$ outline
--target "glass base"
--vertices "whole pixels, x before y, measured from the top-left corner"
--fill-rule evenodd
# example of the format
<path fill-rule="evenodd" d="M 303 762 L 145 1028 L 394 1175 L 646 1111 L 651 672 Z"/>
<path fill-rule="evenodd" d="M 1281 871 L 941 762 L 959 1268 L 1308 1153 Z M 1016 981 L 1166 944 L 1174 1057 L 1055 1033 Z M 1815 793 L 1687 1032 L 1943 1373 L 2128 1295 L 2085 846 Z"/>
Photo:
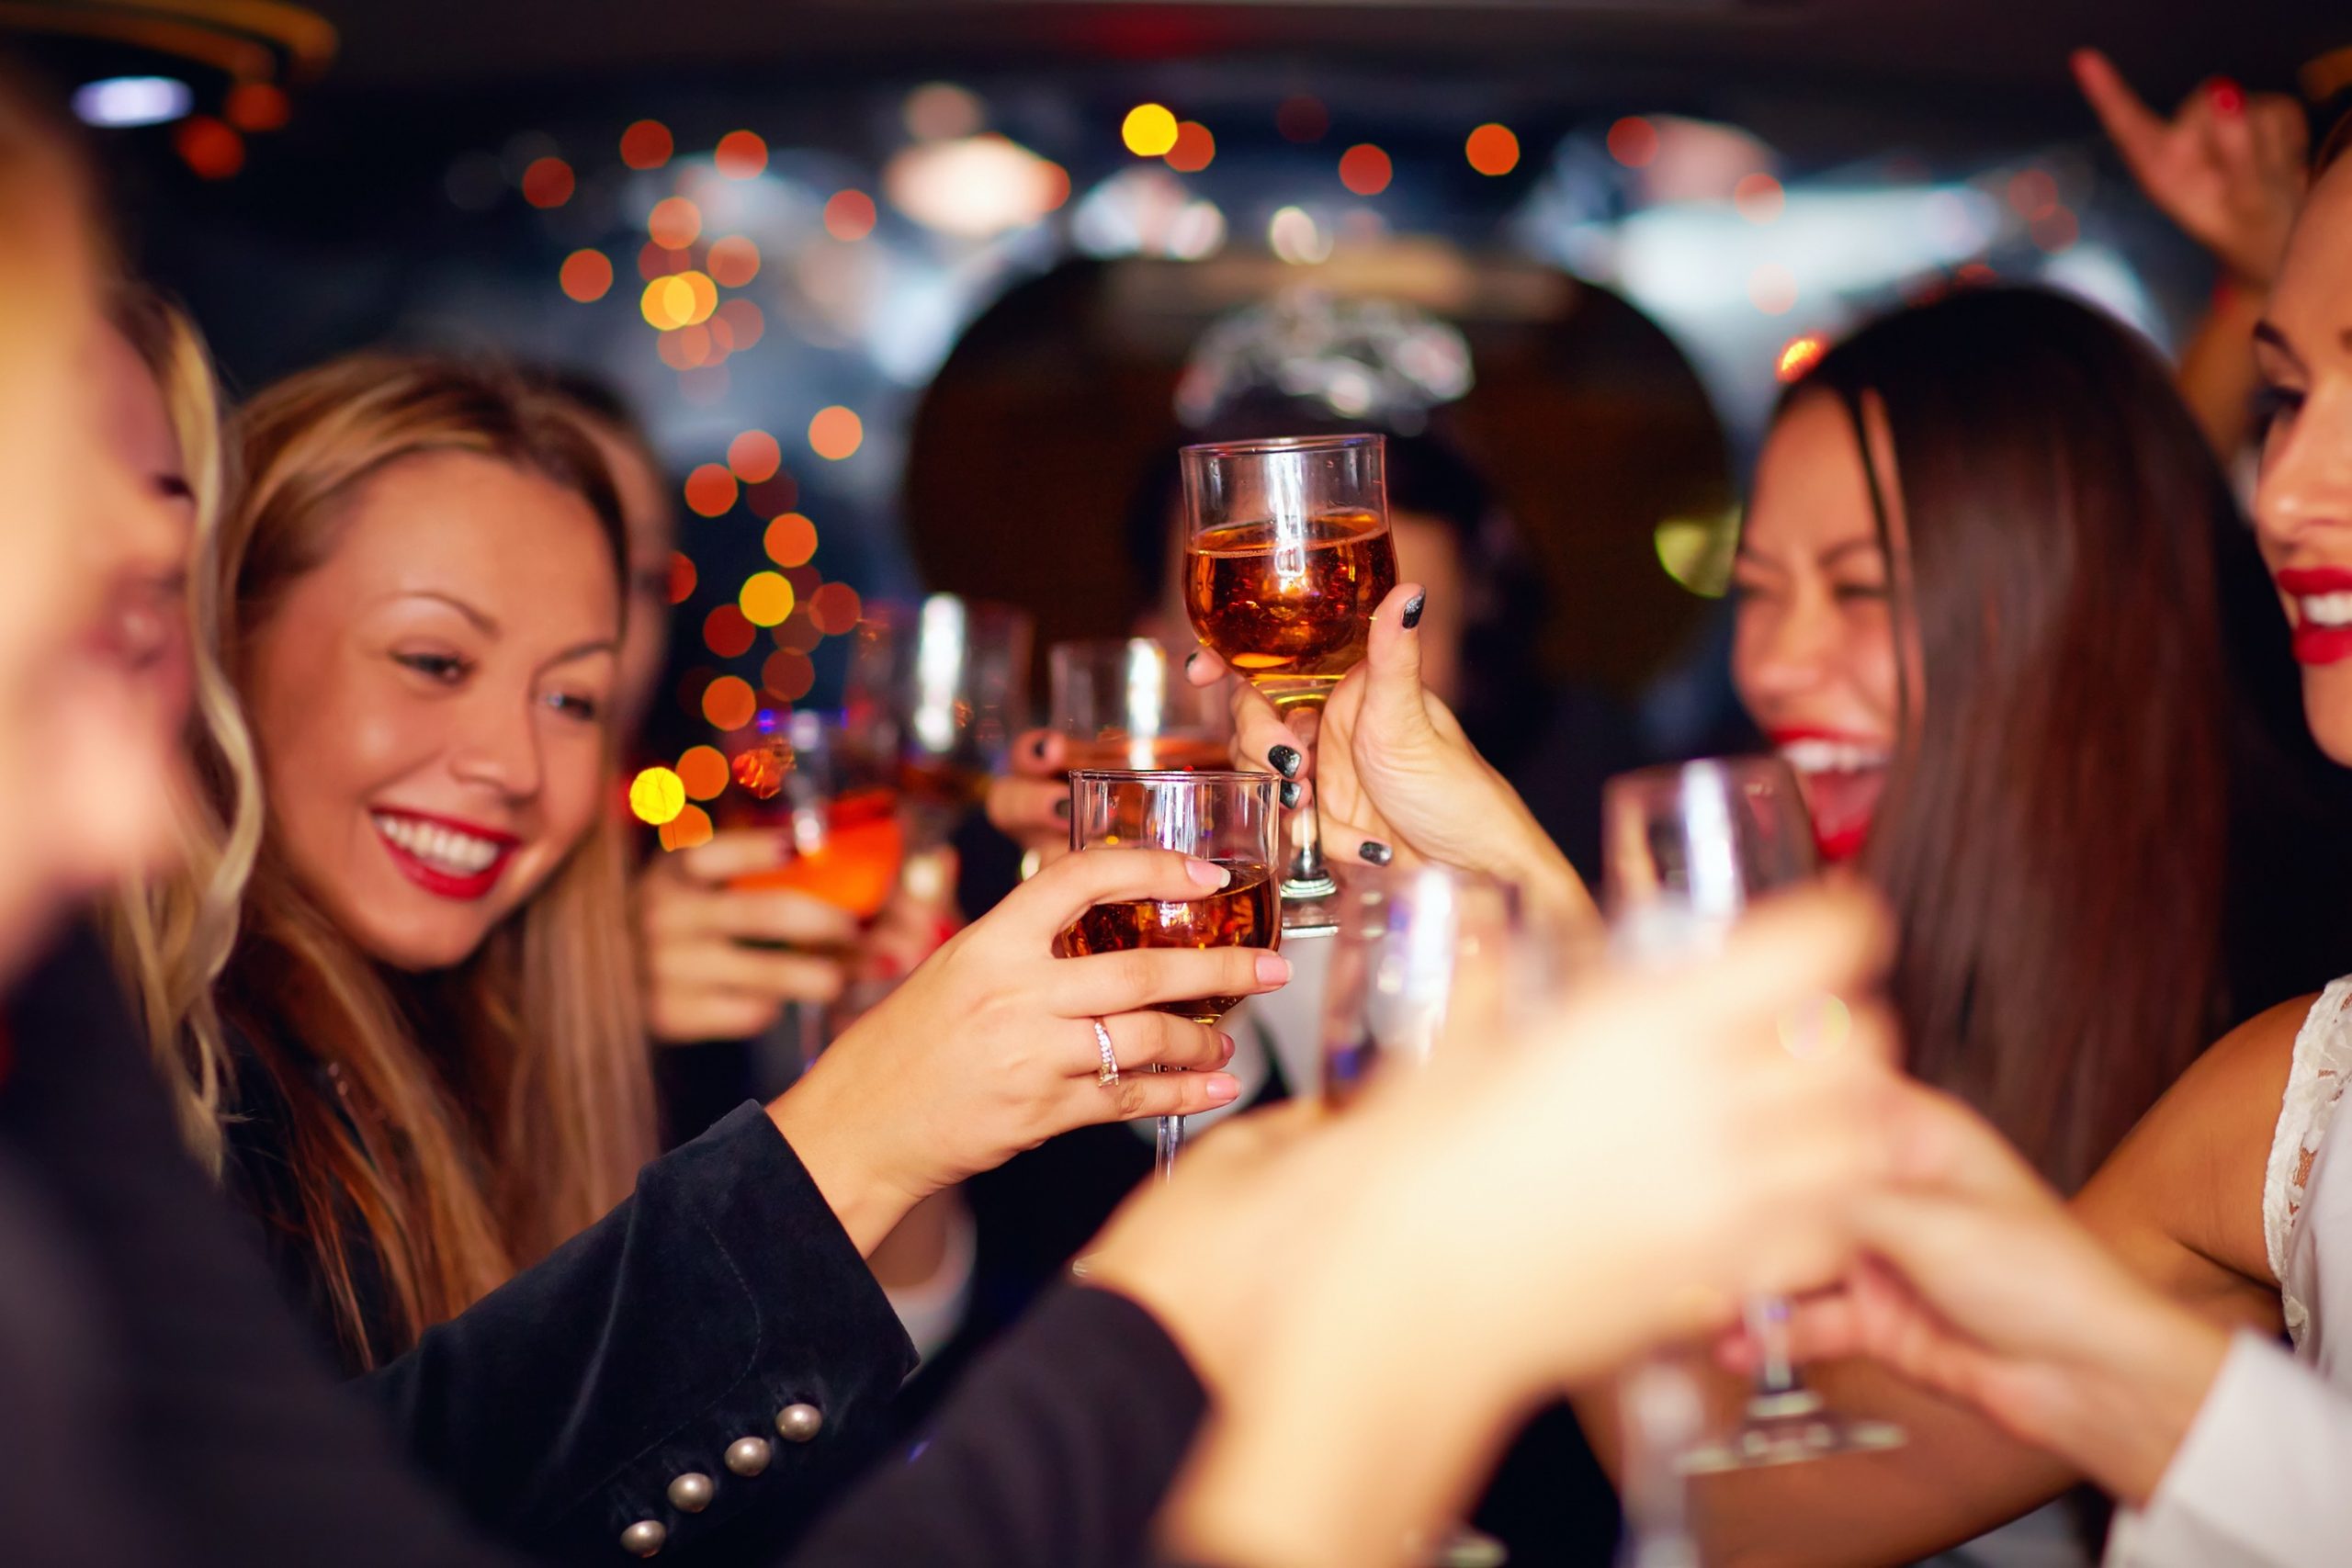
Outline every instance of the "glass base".
<path fill-rule="evenodd" d="M 1286 938 L 1333 934 L 1339 927 L 1339 885 L 1328 872 L 1317 877 L 1304 878 L 1292 875 L 1279 886 L 1283 935 Z"/>
<path fill-rule="evenodd" d="M 1680 1457 L 1676 1467 L 1684 1474 L 1707 1474 L 1808 1461 L 1847 1453 L 1885 1451 L 1903 1446 L 1907 1439 L 1903 1428 L 1891 1422 L 1841 1416 L 1827 1411 L 1819 1393 L 1801 1388 L 1779 1393 L 1758 1395 L 1748 1403 L 1744 1422 L 1723 1438 L 1696 1446 Z"/>
<path fill-rule="evenodd" d="M 1426 1537 L 1414 1540 L 1408 1551 L 1408 1560 L 1419 1568 L 1508 1568 L 1510 1551 L 1498 1540 L 1465 1526 L 1455 1526 L 1431 1543 Z"/>

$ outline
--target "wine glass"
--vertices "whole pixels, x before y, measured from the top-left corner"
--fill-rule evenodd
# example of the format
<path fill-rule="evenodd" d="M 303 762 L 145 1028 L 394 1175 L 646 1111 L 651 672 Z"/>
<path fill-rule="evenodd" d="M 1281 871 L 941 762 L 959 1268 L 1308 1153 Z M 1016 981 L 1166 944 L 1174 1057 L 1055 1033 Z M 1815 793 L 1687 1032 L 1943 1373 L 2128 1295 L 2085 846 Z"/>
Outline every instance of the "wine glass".
<path fill-rule="evenodd" d="M 1792 772 L 1778 758 L 1710 759 L 1621 775 L 1607 782 L 1603 801 L 1604 895 L 1615 955 L 1630 964 L 1662 964 L 1713 951 L 1754 899 L 1804 881 L 1815 870 L 1812 833 Z M 1820 1395 L 1805 1386 L 1789 1354 L 1786 1300 L 1763 1296 L 1746 1303 L 1746 1320 L 1762 1356 L 1742 1422 L 1727 1438 L 1692 1449 L 1682 1460 L 1687 1471 L 1707 1472 L 1799 1461 L 1848 1451 L 1884 1450 L 1903 1443 L 1902 1428 L 1883 1421 L 1846 1418 L 1827 1410 Z"/>
<path fill-rule="evenodd" d="M 813 710 L 762 711 L 756 717 L 756 738 L 729 764 L 737 788 L 727 793 L 729 826 L 781 827 L 786 835 L 787 853 L 775 867 L 729 878 L 729 886 L 740 890 L 786 889 L 811 896 L 868 922 L 880 913 L 898 883 L 906 843 L 889 758 L 876 751 L 838 716 Z M 813 1003 L 797 1004 L 799 1065 L 805 1067 L 824 1044 L 824 1010 Z"/>
<path fill-rule="evenodd" d="M 1188 525 L 1184 562 L 1184 595 L 1189 619 L 1202 642 L 1269 698 L 1298 735 L 1308 777 L 1322 710 L 1334 684 L 1363 659 L 1373 612 L 1397 582 L 1385 490 L 1385 440 L 1374 434 L 1207 444 L 1183 448 L 1182 461 Z M 1323 858 L 1317 812 L 1297 812 L 1282 888 L 1284 929 L 1295 934 L 1336 930 L 1336 882 Z"/>
<path fill-rule="evenodd" d="M 1071 848 L 1170 849 L 1225 866 L 1230 876 L 1224 887 L 1192 900 L 1134 900 L 1095 905 L 1063 933 L 1059 947 L 1072 957 L 1146 947 L 1278 947 L 1282 933 L 1273 878 L 1277 854 L 1276 781 L 1270 774 L 1226 772 L 1080 770 L 1072 771 Z M 1239 996 L 1218 996 L 1157 1004 L 1158 1010 L 1209 1025 L 1216 1023 L 1242 1000 Z M 1162 1180 L 1169 1176 L 1182 1142 L 1182 1118 L 1162 1117 L 1158 1127 L 1156 1170 Z"/>
<path fill-rule="evenodd" d="M 1049 727 L 1065 738 L 1066 754 L 1072 768 L 1153 770 L 1223 769 L 1230 765 L 1231 715 L 1218 687 L 1194 687 L 1175 671 L 1168 649 L 1151 638 L 1059 642 L 1049 649 Z"/>
<path fill-rule="evenodd" d="M 933 593 L 916 604 L 872 604 L 855 630 L 845 691 L 847 721 L 896 760 L 912 848 L 921 852 L 944 844 L 965 814 L 985 798 L 989 781 L 1004 764 L 1012 738 L 1023 725 L 1032 634 L 1031 617 L 1015 608 Z"/>

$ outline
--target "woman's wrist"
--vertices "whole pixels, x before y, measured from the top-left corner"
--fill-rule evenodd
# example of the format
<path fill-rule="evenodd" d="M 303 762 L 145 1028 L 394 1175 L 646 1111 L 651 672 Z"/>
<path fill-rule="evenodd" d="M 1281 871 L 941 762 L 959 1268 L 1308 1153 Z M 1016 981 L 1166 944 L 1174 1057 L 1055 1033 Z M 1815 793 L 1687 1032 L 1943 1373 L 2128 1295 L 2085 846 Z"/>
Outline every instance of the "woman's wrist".
<path fill-rule="evenodd" d="M 907 1183 L 896 1179 L 851 1106 L 833 1104 L 824 1077 L 812 1066 L 791 1089 L 764 1107 L 770 1120 L 786 1139 L 860 1254 L 869 1257 L 928 1192 L 910 1190 Z"/>
<path fill-rule="evenodd" d="M 2088 1338 L 2065 1398 L 2052 1404 L 2041 1438 L 2049 1447 L 2073 1460 L 2120 1502 L 2141 1506 L 2153 1495 L 2197 1418 L 2229 1353 L 2229 1332 L 2173 1302 L 2149 1294 L 2120 1311 L 2096 1315 L 2100 1332 Z"/>

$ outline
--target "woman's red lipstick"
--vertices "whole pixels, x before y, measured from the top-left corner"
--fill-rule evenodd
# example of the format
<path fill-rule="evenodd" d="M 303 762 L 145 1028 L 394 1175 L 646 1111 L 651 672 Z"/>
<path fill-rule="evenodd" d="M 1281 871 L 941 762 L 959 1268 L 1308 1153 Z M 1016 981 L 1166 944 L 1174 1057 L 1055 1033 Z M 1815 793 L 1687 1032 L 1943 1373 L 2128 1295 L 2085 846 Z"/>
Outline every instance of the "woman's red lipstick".
<path fill-rule="evenodd" d="M 379 838 L 396 866 L 416 885 L 438 896 L 462 901 L 475 901 L 490 895 L 521 840 L 514 835 L 460 819 L 401 808 L 376 807 L 370 813 Z"/>
<path fill-rule="evenodd" d="M 2352 570 L 2335 567 L 2284 568 L 2274 578 L 2280 592 L 2293 602 L 2292 650 L 2297 662 L 2309 666 L 2332 664 L 2352 657 Z"/>

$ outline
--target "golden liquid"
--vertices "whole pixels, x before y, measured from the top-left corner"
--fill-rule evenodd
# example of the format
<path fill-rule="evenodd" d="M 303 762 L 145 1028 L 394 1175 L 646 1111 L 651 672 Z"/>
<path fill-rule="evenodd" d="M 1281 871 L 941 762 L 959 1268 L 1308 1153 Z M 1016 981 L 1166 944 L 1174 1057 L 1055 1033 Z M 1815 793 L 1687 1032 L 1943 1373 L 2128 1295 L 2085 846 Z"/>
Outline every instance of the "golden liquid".
<path fill-rule="evenodd" d="M 1185 598 L 1190 620 L 1204 643 L 1282 707 L 1321 703 L 1337 682 L 1363 658 L 1373 611 L 1397 582 L 1392 539 L 1385 520 L 1367 511 L 1316 516 L 1298 528 L 1263 521 L 1226 524 L 1193 536 L 1186 550 Z"/>
<path fill-rule="evenodd" d="M 1261 862 L 1217 862 L 1232 873 L 1227 886 L 1203 898 L 1184 901 L 1140 900 L 1102 904 L 1090 908 L 1062 934 L 1060 948 L 1067 955 L 1080 956 L 1140 948 L 1276 947 L 1280 937 L 1279 902 L 1269 867 Z M 1222 996 L 1157 1004 L 1155 1010 L 1212 1024 L 1241 1001 L 1240 996 Z"/>
<path fill-rule="evenodd" d="M 1193 736 L 1125 736 L 1114 734 L 1089 739 L 1065 737 L 1065 755 L 1070 769 L 1144 771 L 1223 770 L 1232 767 L 1229 746 L 1223 740 Z"/>

